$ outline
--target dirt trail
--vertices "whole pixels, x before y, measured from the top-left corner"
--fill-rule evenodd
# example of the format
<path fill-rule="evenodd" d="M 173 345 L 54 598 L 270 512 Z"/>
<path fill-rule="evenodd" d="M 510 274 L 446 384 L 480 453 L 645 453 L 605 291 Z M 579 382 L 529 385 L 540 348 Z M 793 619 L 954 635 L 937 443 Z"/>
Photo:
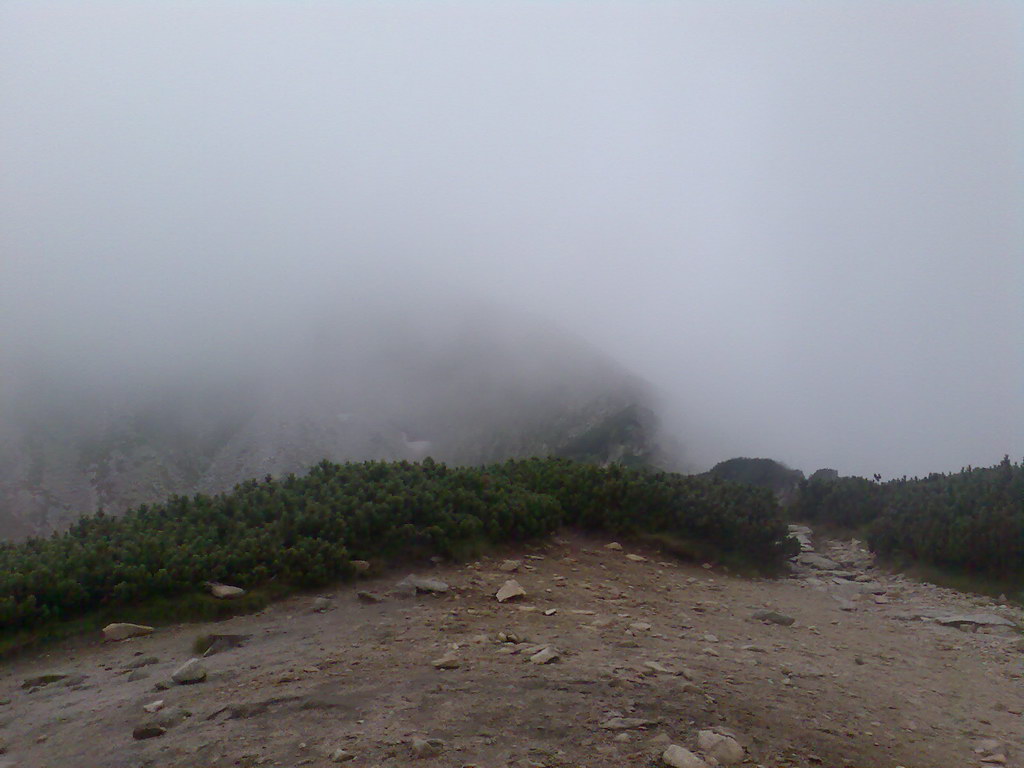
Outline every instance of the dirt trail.
<path fill-rule="evenodd" d="M 1024 651 L 1019 633 L 999 626 L 969 633 L 934 621 L 946 614 L 997 614 L 1021 622 L 1021 610 L 880 572 L 856 542 L 819 542 L 817 552 L 835 561 L 796 566 L 789 580 L 747 580 L 669 560 L 658 552 L 624 542 L 623 550 L 605 548 L 609 540 L 567 535 L 541 547 L 508 552 L 467 566 L 442 565 L 419 572 L 452 585 L 446 594 L 403 597 L 393 594 L 373 605 L 356 598 L 358 588 L 386 595 L 403 574 L 389 574 L 336 588 L 326 613 L 313 612 L 315 596 L 293 597 L 257 614 L 212 624 L 165 627 L 149 636 L 107 645 L 88 637 L 0 667 L 0 767 L 329 766 L 352 755 L 350 766 L 513 766 L 520 767 L 655 765 L 670 742 L 695 750 L 699 728 L 728 728 L 746 749 L 745 765 L 907 768 L 1024 766 Z M 190 656 L 194 637 L 209 632 L 252 635 L 244 645 L 202 659 L 209 675 L 203 683 L 153 690 Z M 493 595 L 509 577 L 524 586 L 527 596 L 499 605 Z M 135 740 L 132 730 L 159 719 L 168 730 L 157 738 Z M 795 619 L 789 626 L 751 618 L 765 608 Z M 547 646 L 561 654 L 552 664 L 531 664 L 530 655 Z M 49 672 L 73 677 L 26 689 L 24 681 Z M 507 557 L 522 561 L 516 573 L 498 570 Z M 416 744 L 425 757 L 413 757 L 413 738 L 441 740 Z M 142 708 L 159 699 L 165 704 L 155 715 Z M 498 632 L 511 633 L 520 643 L 498 641 Z M 157 661 L 127 672 L 127 667 L 152 657 Z M 442 657 L 452 669 L 434 668 Z"/>

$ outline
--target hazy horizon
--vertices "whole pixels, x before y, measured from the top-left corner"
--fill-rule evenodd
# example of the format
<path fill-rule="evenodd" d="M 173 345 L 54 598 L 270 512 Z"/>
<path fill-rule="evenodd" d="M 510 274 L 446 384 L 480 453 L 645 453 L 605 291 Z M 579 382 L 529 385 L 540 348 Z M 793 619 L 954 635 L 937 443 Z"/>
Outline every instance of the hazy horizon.
<path fill-rule="evenodd" d="M 338 307 L 422 306 L 470 305 L 520 313 L 584 339 L 655 387 L 666 402 L 664 416 L 692 460 L 704 466 L 734 456 L 771 457 L 808 472 L 827 466 L 846 474 L 918 475 L 1024 457 L 1024 6 L 1012 2 L 654 3 L 87 3 L 8 2 L 0 7 L 0 318 L 0 385 L 17 386 L 22 372 L 41 365 L 70 381 L 133 379 L 142 388 L 252 355 L 272 356 Z"/>

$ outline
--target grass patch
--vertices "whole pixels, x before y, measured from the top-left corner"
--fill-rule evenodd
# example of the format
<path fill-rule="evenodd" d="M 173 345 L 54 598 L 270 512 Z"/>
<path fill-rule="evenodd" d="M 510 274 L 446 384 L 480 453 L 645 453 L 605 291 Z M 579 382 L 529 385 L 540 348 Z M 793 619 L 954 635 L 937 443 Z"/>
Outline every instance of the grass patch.
<path fill-rule="evenodd" d="M 0 637 L 0 659 L 6 659 L 27 652 L 37 650 L 57 642 L 100 632 L 108 623 L 119 622 L 135 623 L 157 627 L 193 621 L 200 622 L 216 621 L 260 611 L 273 601 L 298 591 L 272 583 L 234 600 L 221 600 L 204 593 L 194 593 L 171 598 L 162 597 L 135 604 L 102 609 L 75 619 L 51 622 L 35 628 L 4 633 Z"/>

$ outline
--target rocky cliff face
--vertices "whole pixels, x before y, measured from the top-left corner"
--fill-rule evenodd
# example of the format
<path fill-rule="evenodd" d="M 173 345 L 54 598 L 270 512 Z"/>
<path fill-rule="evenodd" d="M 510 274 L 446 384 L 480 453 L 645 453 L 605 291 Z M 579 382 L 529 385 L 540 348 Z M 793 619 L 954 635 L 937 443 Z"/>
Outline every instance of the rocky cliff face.
<path fill-rule="evenodd" d="M 122 386 L 115 383 L 89 387 L 49 376 L 8 396 L 0 410 L 0 522 L 3 538 L 14 539 L 61 529 L 81 514 L 101 508 L 114 513 L 175 494 L 224 491 L 246 478 L 302 472 L 320 460 L 421 459 L 428 455 L 450 463 L 483 463 L 518 456 L 555 454 L 593 461 L 670 462 L 657 443 L 657 422 L 646 385 L 583 343 L 529 322 L 464 317 L 437 322 L 409 316 L 351 330 L 351 323 L 322 327 L 283 349 L 268 350 L 260 359 L 246 359 L 228 371 Z"/>

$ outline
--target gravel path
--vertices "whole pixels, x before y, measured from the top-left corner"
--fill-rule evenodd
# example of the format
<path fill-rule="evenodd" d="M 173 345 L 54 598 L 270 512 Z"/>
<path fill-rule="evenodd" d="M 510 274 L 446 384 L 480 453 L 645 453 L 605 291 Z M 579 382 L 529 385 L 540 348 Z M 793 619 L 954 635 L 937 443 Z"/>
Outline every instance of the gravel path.
<path fill-rule="evenodd" d="M 745 749 L 743 765 L 905 768 L 1024 766 L 1024 644 L 1012 627 L 940 624 L 956 615 L 996 615 L 1021 623 L 1021 610 L 879 571 L 857 542 L 822 542 L 788 580 L 745 580 L 711 569 L 669 561 L 658 552 L 629 544 L 608 549 L 609 540 L 568 535 L 542 547 L 506 552 L 467 566 L 429 566 L 418 573 L 449 583 L 448 593 L 403 596 L 392 590 L 404 573 L 391 573 L 337 587 L 326 604 L 312 595 L 290 598 L 256 615 L 210 624 L 177 625 L 119 644 L 84 638 L 3 664 L 0 679 L 0 768 L 188 766 L 406 766 L 545 767 L 655 765 L 671 743 L 698 752 L 697 733 L 704 728 L 732 734 Z M 192 656 L 193 639 L 204 633 L 249 635 L 243 645 L 201 659 L 208 675 L 203 682 L 154 690 Z M 511 577 L 527 594 L 499 604 L 493 596 Z M 31 679 L 48 673 L 70 677 L 24 688 Z M 379 604 L 360 600 L 357 589 L 385 597 Z M 760 621 L 751 617 L 764 609 L 779 614 Z M 162 700 L 154 714 L 143 708 Z"/>

